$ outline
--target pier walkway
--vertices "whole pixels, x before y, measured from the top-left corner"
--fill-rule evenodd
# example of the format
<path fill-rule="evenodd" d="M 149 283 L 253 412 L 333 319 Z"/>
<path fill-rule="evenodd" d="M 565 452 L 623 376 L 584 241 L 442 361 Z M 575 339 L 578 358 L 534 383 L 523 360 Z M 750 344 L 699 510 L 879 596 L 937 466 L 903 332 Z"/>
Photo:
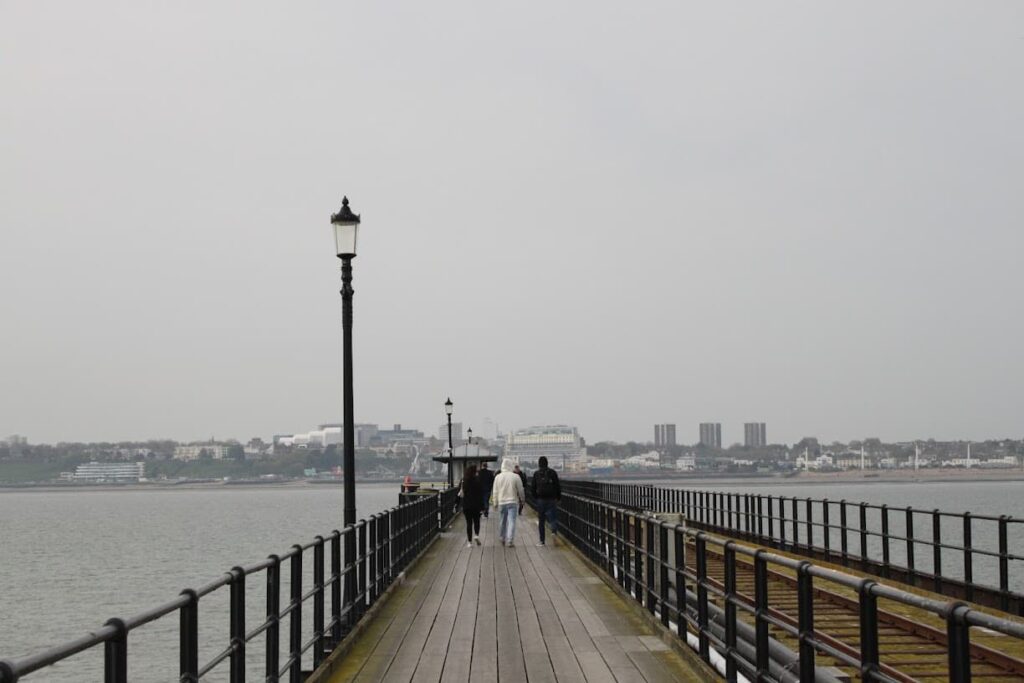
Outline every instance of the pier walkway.
<path fill-rule="evenodd" d="M 504 548 L 497 537 L 498 518 L 482 519 L 482 546 L 467 547 L 461 516 L 416 563 L 351 644 L 338 659 L 333 674 L 323 679 L 333 683 L 352 681 L 543 681 L 656 682 L 706 680 L 709 673 L 665 644 L 659 629 L 650 624 L 643 609 L 614 590 L 562 541 L 539 548 L 535 513 L 528 511 L 519 520 L 515 547 Z"/>

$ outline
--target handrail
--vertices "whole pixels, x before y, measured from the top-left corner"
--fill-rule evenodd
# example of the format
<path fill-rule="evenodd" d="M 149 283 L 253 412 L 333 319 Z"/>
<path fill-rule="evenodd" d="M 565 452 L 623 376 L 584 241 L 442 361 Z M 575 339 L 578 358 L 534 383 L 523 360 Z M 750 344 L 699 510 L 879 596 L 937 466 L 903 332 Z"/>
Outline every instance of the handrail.
<path fill-rule="evenodd" d="M 1010 551 L 1010 540 L 1024 543 L 1024 520 L 1009 516 L 981 515 L 840 500 L 793 497 L 577 480 L 566 480 L 562 486 L 568 492 L 650 512 L 681 512 L 692 526 L 820 560 L 832 562 L 949 596 L 974 602 L 1024 616 L 1024 594 L 1012 588 L 1010 578 L 1024 572 L 1024 553 Z M 959 519 L 959 524 L 950 524 L 949 519 Z"/>
<path fill-rule="evenodd" d="M 238 566 L 195 589 L 184 589 L 177 598 L 126 619 L 112 619 L 93 632 L 20 659 L 0 659 L 0 683 L 16 683 L 24 677 L 98 645 L 105 645 L 104 680 L 113 683 L 127 683 L 128 638 L 133 630 L 176 612 L 180 615 L 179 682 L 195 683 L 225 660 L 229 662 L 232 683 L 245 682 L 245 647 L 261 634 L 266 634 L 266 657 L 265 680 L 275 682 L 286 676 L 293 682 L 301 681 L 302 654 L 313 648 L 313 665 L 318 666 L 392 583 L 453 518 L 456 489 L 445 489 L 434 494 L 420 495 L 413 499 L 402 498 L 399 505 L 303 544 L 292 545 L 288 551 L 245 566 Z M 230 633 L 226 646 L 201 667 L 198 660 L 199 602 L 224 586 L 230 589 Z M 266 619 L 252 631 L 245 631 L 245 578 L 259 574 L 266 575 Z M 313 600 L 313 639 L 301 643 L 303 603 Z M 280 626 L 287 617 L 290 631 L 289 654 L 284 668 L 279 668 Z M 303 589 L 303 557 L 311 550 L 313 554 L 314 586 Z M 281 608 L 282 564 L 289 564 L 290 600 Z M 357 535 L 356 555 L 345 559 L 341 550 L 349 534 Z M 331 622 L 324 624 L 328 589 L 330 587 Z M 330 573 L 325 580 L 324 567 L 329 561 Z"/>
<path fill-rule="evenodd" d="M 679 637 L 692 645 L 706 662 L 722 661 L 727 680 L 736 680 L 739 672 L 753 680 L 806 682 L 836 680 L 815 662 L 820 654 L 857 669 L 864 681 L 893 681 L 900 674 L 879 657 L 879 598 L 927 612 L 944 621 L 948 643 L 947 674 L 950 681 L 970 681 L 971 655 L 978 646 L 970 644 L 971 628 L 983 628 L 1009 637 L 1024 639 L 1024 624 L 979 611 L 963 603 L 927 597 L 770 550 L 741 544 L 731 538 L 659 518 L 635 506 L 625 506 L 569 492 L 566 484 L 558 511 L 560 536 L 570 542 Z M 814 597 L 830 585 L 854 591 L 859 602 L 858 620 L 861 637 L 855 647 L 841 643 L 814 625 Z M 787 571 L 796 587 L 798 619 L 786 621 L 773 612 L 767 581 L 772 567 Z M 753 599 L 737 592 L 737 570 L 741 565 L 754 573 Z M 769 624 L 795 637 L 797 652 L 789 652 L 769 637 Z M 709 558 L 712 554 L 721 559 L 723 579 L 709 577 Z M 738 620 L 741 612 L 749 615 L 754 626 Z"/>

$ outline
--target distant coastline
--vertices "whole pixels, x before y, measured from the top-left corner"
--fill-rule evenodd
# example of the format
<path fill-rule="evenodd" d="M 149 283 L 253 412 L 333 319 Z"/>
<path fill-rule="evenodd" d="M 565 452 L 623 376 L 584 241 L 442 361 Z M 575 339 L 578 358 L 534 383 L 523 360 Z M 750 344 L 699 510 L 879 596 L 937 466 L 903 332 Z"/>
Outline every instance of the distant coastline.
<path fill-rule="evenodd" d="M 689 484 L 699 487 L 712 487 L 716 485 L 743 485 L 752 487 L 786 485 L 826 485 L 892 483 L 923 483 L 1024 482 L 1024 469 L 930 469 L 920 470 L 875 470 L 863 472 L 858 470 L 827 473 L 805 472 L 790 476 L 779 476 L 771 474 L 727 474 L 699 475 L 670 472 L 639 472 L 616 476 L 565 475 L 566 480 L 578 479 L 617 483 L 631 483 L 670 482 L 676 486 Z M 34 492 L 133 491 L 206 490 L 248 490 L 274 488 L 319 488 L 342 485 L 342 480 L 295 479 L 291 480 L 201 480 L 87 484 L 0 484 L 0 493 Z M 397 487 L 403 482 L 401 477 L 378 479 L 357 479 L 357 484 L 393 484 Z"/>

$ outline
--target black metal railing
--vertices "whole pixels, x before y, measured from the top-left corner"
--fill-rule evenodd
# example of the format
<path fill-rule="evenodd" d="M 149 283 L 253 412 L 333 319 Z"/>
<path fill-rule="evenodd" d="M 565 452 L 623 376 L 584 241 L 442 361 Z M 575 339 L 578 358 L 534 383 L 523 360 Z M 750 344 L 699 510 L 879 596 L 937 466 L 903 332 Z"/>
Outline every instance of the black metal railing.
<path fill-rule="evenodd" d="M 836 500 L 711 491 L 589 481 L 567 481 L 562 486 L 569 492 L 636 509 L 683 514 L 691 526 L 851 568 L 939 593 L 1024 616 L 1024 594 L 1016 588 L 1024 583 L 1024 555 L 1010 552 L 1011 538 L 1019 548 L 1024 542 L 1024 521 L 1007 516 L 978 515 Z"/>
<path fill-rule="evenodd" d="M 739 544 L 734 540 L 657 518 L 641 510 L 642 505 L 623 506 L 568 493 L 566 489 L 579 489 L 574 483 L 564 487 L 559 512 L 560 533 L 621 587 L 710 664 L 720 664 L 727 680 L 737 680 L 737 672 L 757 681 L 837 681 L 835 674 L 817 663 L 819 656 L 856 670 L 866 682 L 906 680 L 881 659 L 879 644 L 879 598 L 932 614 L 944 622 L 949 647 L 945 674 L 951 682 L 971 680 L 971 628 L 980 628 L 1024 640 L 1024 624 L 974 610 L 963 603 L 935 600 L 798 559 Z M 855 646 L 845 646 L 815 626 L 814 599 L 828 589 L 853 592 L 860 636 Z M 769 577 L 776 581 L 785 573 L 796 587 L 796 617 L 791 619 L 774 608 L 777 595 L 769 595 Z M 738 591 L 737 575 L 742 570 L 753 576 L 752 586 Z M 771 635 L 771 629 L 797 643 L 795 650 L 784 645 Z M 712 560 L 721 568 L 715 578 L 710 575 Z"/>
<path fill-rule="evenodd" d="M 197 683 L 225 661 L 229 661 L 230 683 L 243 683 L 246 679 L 246 651 L 263 635 L 265 656 L 263 681 L 303 681 L 303 656 L 312 649 L 312 663 L 315 669 L 395 580 L 451 520 L 456 490 L 449 489 L 434 495 L 423 495 L 324 536 L 248 566 L 236 566 L 217 579 L 198 588 L 183 590 L 176 599 L 127 619 L 114 618 L 87 635 L 20 659 L 0 660 L 0 683 L 14 683 L 26 676 L 101 644 L 104 648 L 104 682 L 128 683 L 128 639 L 134 629 L 176 613 L 179 617 L 179 682 Z M 229 593 L 229 631 L 223 648 L 208 662 L 199 664 L 199 605 L 206 597 L 226 587 Z M 261 574 L 266 585 L 266 618 L 254 628 L 246 629 L 246 583 Z M 303 609 L 312 600 L 312 638 L 303 639 Z M 312 552 L 313 585 L 303 585 L 303 564 Z M 352 558 L 342 556 L 349 535 L 355 538 L 356 553 Z M 288 628 L 286 648 L 282 653 L 282 627 Z M 289 591 L 283 609 L 280 602 L 282 589 Z M 330 619 L 326 621 L 328 588 L 330 595 Z M 288 583 L 283 579 L 287 567 Z"/>

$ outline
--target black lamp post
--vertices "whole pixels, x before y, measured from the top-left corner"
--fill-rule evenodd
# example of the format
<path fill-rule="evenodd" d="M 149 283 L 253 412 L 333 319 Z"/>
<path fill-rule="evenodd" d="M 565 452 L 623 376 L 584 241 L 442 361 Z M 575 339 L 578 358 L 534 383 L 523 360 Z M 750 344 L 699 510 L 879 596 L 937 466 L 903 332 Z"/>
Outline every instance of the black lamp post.
<path fill-rule="evenodd" d="M 341 262 L 343 318 L 343 380 L 344 418 L 343 431 L 344 513 L 343 522 L 345 526 L 354 525 L 356 521 L 354 450 L 353 366 L 352 359 L 352 324 L 353 320 L 352 301 L 354 291 L 352 287 L 352 260 L 356 255 L 356 244 L 360 218 L 349 209 L 348 197 L 344 197 L 340 211 L 331 217 L 336 243 L 336 253 Z M 348 532 L 345 543 L 345 561 L 350 565 L 355 559 L 356 543 L 354 530 Z M 354 583 L 350 574 L 346 582 L 347 604 L 352 604 Z"/>
<path fill-rule="evenodd" d="M 466 453 L 467 463 L 469 456 L 469 446 L 472 442 L 472 437 L 473 431 L 471 427 L 467 431 L 467 438 Z"/>
<path fill-rule="evenodd" d="M 445 406 L 447 417 L 449 453 L 448 474 L 448 485 L 450 489 L 454 486 L 453 477 L 453 460 L 454 456 L 452 438 L 452 423 L 453 403 L 449 397 L 446 401 Z"/>

